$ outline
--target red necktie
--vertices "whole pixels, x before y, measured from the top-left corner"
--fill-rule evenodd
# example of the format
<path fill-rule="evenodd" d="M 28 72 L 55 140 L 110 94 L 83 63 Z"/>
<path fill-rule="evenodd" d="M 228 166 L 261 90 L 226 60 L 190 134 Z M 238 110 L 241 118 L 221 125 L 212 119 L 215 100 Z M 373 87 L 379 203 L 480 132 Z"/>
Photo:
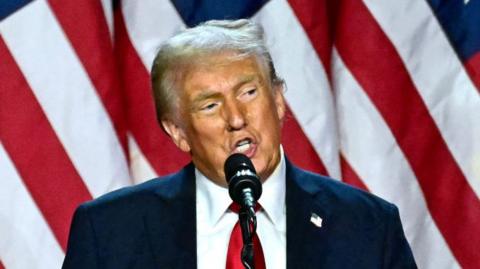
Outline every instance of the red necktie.
<path fill-rule="evenodd" d="M 226 269 L 244 269 L 241 259 L 241 251 L 243 246 L 243 242 L 240 224 L 238 220 L 234 227 L 230 238 L 228 250 L 227 254 Z M 254 252 L 254 261 L 255 269 L 265 269 L 266 267 L 262 248 L 257 234 L 255 233 L 253 240 Z M 238 204 L 232 203 L 229 208 L 234 212 L 238 214 L 240 208 Z M 254 210 L 258 212 L 259 207 Z"/>

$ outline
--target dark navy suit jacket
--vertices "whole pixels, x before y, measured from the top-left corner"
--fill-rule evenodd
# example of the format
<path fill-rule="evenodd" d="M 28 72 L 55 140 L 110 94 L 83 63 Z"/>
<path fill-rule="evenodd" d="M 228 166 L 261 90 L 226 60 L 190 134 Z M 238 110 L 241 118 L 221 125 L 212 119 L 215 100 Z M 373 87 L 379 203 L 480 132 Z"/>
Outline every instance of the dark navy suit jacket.
<path fill-rule="evenodd" d="M 194 166 L 190 164 L 177 173 L 160 179 L 155 179 L 139 185 L 122 189 L 81 205 L 76 211 L 73 218 L 65 261 L 63 265 L 63 269 L 80 268 L 90 269 L 155 268 L 196 268 L 196 207 Z M 384 200 L 331 179 L 298 169 L 287 161 L 286 188 L 287 222 L 287 268 L 293 269 L 320 268 L 416 268 L 412 253 L 404 235 L 397 208 Z M 313 212 L 323 219 L 322 227 L 318 227 L 309 220 Z"/>

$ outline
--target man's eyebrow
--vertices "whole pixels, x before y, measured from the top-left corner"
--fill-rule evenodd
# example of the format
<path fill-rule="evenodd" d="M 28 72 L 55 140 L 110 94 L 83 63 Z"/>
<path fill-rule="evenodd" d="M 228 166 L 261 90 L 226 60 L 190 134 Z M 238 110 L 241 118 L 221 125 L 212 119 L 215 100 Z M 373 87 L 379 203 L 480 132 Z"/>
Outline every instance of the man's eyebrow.
<path fill-rule="evenodd" d="M 235 88 L 239 88 L 245 84 L 257 80 L 257 79 L 259 76 L 255 74 L 250 75 L 242 76 L 235 85 L 234 89 Z"/>
<path fill-rule="evenodd" d="M 252 82 L 256 82 L 261 83 L 260 75 L 259 77 L 257 74 L 253 74 L 251 75 L 247 75 L 240 78 L 234 86 L 233 89 L 235 92 L 239 90 L 244 85 Z"/>
<path fill-rule="evenodd" d="M 207 88 L 208 89 L 201 90 L 203 91 L 196 96 L 194 97 L 192 101 L 192 108 L 197 104 L 203 101 L 203 100 L 212 99 L 216 98 L 221 97 L 222 94 L 218 92 L 213 91 Z M 254 74 L 255 75 L 248 75 L 241 77 L 233 87 L 233 90 L 236 91 L 242 87 L 244 85 L 253 81 L 259 80 L 258 75 Z"/>
<path fill-rule="evenodd" d="M 221 94 L 208 89 L 203 89 L 202 92 L 193 98 L 192 103 L 195 104 L 204 100 L 212 98 L 220 97 Z M 235 91 L 242 87 L 244 85 L 253 81 L 257 80 L 258 76 L 258 75 L 253 74 L 255 75 L 249 75 L 241 77 L 235 84 L 233 88 Z"/>
<path fill-rule="evenodd" d="M 195 104 L 202 101 L 207 99 L 219 97 L 221 94 L 217 92 L 216 92 L 206 89 L 196 96 L 195 97 L 192 101 L 193 104 Z"/>

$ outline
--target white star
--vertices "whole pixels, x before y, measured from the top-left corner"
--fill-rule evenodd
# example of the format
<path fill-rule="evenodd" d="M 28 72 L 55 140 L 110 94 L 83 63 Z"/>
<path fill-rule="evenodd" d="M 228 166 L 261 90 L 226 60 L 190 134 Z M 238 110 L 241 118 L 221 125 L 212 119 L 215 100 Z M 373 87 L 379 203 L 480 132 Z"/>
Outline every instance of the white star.
<path fill-rule="evenodd" d="M 468 4 L 470 0 L 464 0 L 464 4 L 467 5 Z"/>
<path fill-rule="evenodd" d="M 322 228 L 322 222 L 323 222 L 322 218 L 317 215 L 318 214 L 312 213 L 311 216 L 310 221 L 316 226 L 320 228 L 321 226 Z"/>

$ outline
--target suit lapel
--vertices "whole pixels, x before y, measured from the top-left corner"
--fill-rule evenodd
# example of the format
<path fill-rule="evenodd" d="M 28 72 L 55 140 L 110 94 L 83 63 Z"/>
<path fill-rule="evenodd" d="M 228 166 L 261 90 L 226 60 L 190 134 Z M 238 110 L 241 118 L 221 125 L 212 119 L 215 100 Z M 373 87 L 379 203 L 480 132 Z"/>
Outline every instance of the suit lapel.
<path fill-rule="evenodd" d="M 166 186 L 162 186 L 155 191 L 158 198 L 158 206 L 147 215 L 144 220 L 145 228 L 147 232 L 151 249 L 157 264 L 159 268 L 196 268 L 197 264 L 196 257 L 196 201 L 195 182 L 194 167 L 191 163 L 174 176 L 164 179 Z"/>
<path fill-rule="evenodd" d="M 326 198 L 322 195 L 322 191 L 317 184 L 310 184 L 312 180 L 311 176 L 295 167 L 287 160 L 286 187 L 287 227 L 287 268 L 312 268 L 312 265 L 319 266 L 324 263 L 323 258 L 328 250 L 328 226 L 329 222 L 332 218 L 332 212 L 330 212 Z M 322 220 L 321 225 L 319 217 Z"/>

